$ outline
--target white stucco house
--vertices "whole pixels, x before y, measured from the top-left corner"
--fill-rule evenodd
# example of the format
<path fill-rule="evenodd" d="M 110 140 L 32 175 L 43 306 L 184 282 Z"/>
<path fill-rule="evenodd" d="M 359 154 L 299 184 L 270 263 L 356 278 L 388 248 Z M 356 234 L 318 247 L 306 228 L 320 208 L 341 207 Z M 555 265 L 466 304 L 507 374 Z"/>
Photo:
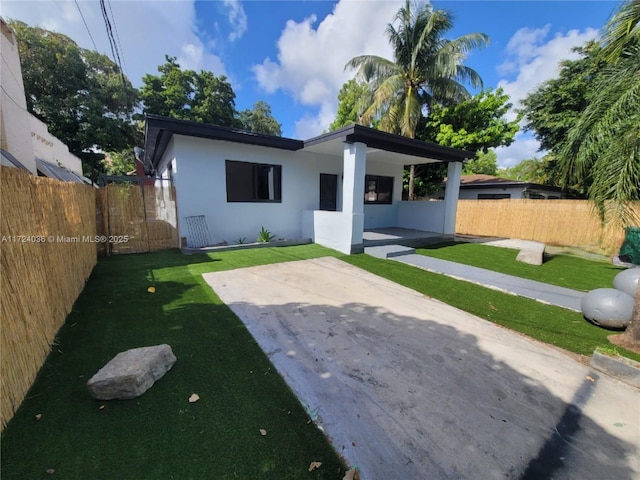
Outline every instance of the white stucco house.
<path fill-rule="evenodd" d="M 462 175 L 459 181 L 459 199 L 464 200 L 485 200 L 508 199 L 563 199 L 567 195 L 558 187 L 509 179 L 483 174 L 475 174 L 471 175 Z M 431 198 L 444 198 L 447 185 L 447 179 L 443 184 L 443 189 L 431 195 Z"/>
<path fill-rule="evenodd" d="M 242 237 L 254 242 L 262 226 L 280 238 L 307 239 L 345 253 L 354 253 L 363 251 L 363 235 L 366 230 L 392 227 L 418 230 L 445 235 L 454 235 L 459 182 L 463 160 L 474 157 L 471 152 L 441 146 L 386 133 L 355 124 L 305 141 L 259 134 L 223 127 L 148 115 L 146 120 L 144 158 L 146 173 L 164 180 L 171 179 L 176 189 L 179 236 L 187 246 L 196 246 L 186 219 L 201 216 L 205 218 L 211 243 L 227 242 L 231 244 Z M 449 187 L 443 201 L 421 202 L 402 202 L 402 180 L 404 165 L 448 162 Z"/>

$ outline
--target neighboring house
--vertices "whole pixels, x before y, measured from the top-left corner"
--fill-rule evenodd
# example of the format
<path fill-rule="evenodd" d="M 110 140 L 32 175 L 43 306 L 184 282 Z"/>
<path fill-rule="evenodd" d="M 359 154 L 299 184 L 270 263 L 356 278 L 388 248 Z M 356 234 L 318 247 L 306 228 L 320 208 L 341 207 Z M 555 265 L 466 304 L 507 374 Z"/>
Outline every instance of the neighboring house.
<path fill-rule="evenodd" d="M 501 199 L 557 199 L 566 198 L 560 187 L 557 187 L 502 178 L 494 176 L 481 174 L 476 174 L 472 175 L 462 175 L 460 180 L 459 195 L 459 199 L 472 200 Z M 433 194 L 431 197 L 437 199 L 444 198 L 446 190 L 447 180 L 446 178 L 443 184 L 443 189 Z"/>
<path fill-rule="evenodd" d="M 0 100 L 0 159 L 2 165 L 24 169 L 35 175 L 51 177 L 65 181 L 83 182 L 88 180 L 83 177 L 81 160 L 70 152 L 66 145 L 49 133 L 46 125 L 28 112 L 17 44 L 14 33 L 7 23 L 0 16 L 0 54 L 2 62 L 0 73 L 1 96 Z"/>
<path fill-rule="evenodd" d="M 144 158 L 146 173 L 173 181 L 177 197 L 179 235 L 188 246 L 197 246 L 196 233 L 187 227 L 187 217 L 204 216 L 212 244 L 241 240 L 254 241 L 263 226 L 280 238 L 293 239 L 310 238 L 315 242 L 346 253 L 363 251 L 363 230 L 388 227 L 410 228 L 448 235 L 454 235 L 459 179 L 463 160 L 473 157 L 472 153 L 389 134 L 357 125 L 353 125 L 304 141 L 252 133 L 245 131 L 149 115 L 146 120 Z M 402 181 L 404 165 L 446 162 L 452 187 L 441 202 L 402 202 Z"/>

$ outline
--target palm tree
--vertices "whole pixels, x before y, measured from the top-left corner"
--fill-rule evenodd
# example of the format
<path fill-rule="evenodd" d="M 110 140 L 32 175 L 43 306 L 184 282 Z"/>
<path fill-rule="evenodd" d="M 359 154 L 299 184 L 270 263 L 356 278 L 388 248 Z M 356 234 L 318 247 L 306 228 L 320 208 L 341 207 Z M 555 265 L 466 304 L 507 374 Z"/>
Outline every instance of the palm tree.
<path fill-rule="evenodd" d="M 594 180 L 588 192 L 598 212 L 603 223 L 612 223 L 626 226 L 640 222 L 631 207 L 631 202 L 640 200 L 640 0 L 629 0 L 624 3 L 607 24 L 602 38 L 605 58 L 610 64 L 605 74 L 596 86 L 594 97 L 582 116 L 569 132 L 563 167 L 565 180 L 582 179 L 589 176 Z M 633 318 L 622 338 L 625 343 L 640 345 L 640 284 L 636 294 Z"/>
<path fill-rule="evenodd" d="M 386 31 L 393 48 L 394 60 L 372 55 L 356 56 L 348 62 L 345 68 L 357 68 L 357 77 L 369 85 L 369 96 L 362 100 L 365 104 L 359 123 L 371 124 L 378 119 L 381 130 L 414 138 L 420 121 L 436 102 L 447 105 L 471 97 L 463 83 L 469 83 L 475 88 L 482 87 L 482 80 L 477 72 L 462 64 L 470 50 L 488 45 L 488 37 L 481 33 L 468 34 L 449 41 L 442 36 L 453 26 L 451 13 L 443 10 L 434 11 L 430 4 L 414 2 L 407 0 L 405 6 L 399 9 L 394 19 L 397 26 L 390 22 Z M 413 164 L 410 171 L 409 198 L 414 200 L 413 187 L 415 171 Z"/>

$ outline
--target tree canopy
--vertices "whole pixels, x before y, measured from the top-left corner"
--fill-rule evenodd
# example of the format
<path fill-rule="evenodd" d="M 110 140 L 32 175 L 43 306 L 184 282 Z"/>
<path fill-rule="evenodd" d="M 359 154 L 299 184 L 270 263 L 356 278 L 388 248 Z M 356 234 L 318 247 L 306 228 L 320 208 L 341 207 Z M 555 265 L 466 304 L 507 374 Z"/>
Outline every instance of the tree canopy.
<path fill-rule="evenodd" d="M 475 48 L 484 47 L 488 42 L 488 37 L 481 33 L 467 34 L 452 40 L 446 39 L 445 35 L 453 26 L 453 16 L 445 10 L 434 10 L 429 3 L 413 3 L 407 0 L 404 6 L 399 9 L 392 23 L 388 24 L 386 32 L 393 50 L 393 60 L 373 55 L 356 56 L 347 63 L 346 68 L 356 68 L 356 79 L 368 86 L 359 121 L 365 125 L 378 122 L 378 128 L 391 133 L 396 133 L 416 139 L 416 131 L 424 120 L 423 110 L 429 112 L 438 104 L 450 105 L 471 97 L 464 84 L 469 84 L 475 88 L 483 86 L 478 72 L 463 64 L 468 52 Z M 415 168 L 412 164 L 408 184 L 409 198 L 414 199 Z"/>
<path fill-rule="evenodd" d="M 244 129 L 252 132 L 280 136 L 282 135 L 281 126 L 272 115 L 270 105 L 261 100 L 255 103 L 252 109 L 246 109 L 238 113 L 239 119 Z"/>
<path fill-rule="evenodd" d="M 357 82 L 354 78 L 342 85 L 338 97 L 339 102 L 336 117 L 329 127 L 330 131 L 335 130 L 348 125 L 361 122 L 361 118 L 368 93 L 368 88 L 366 84 Z"/>
<path fill-rule="evenodd" d="M 604 41 L 608 64 L 593 85 L 593 92 L 589 99 L 589 104 L 570 129 L 559 160 L 565 183 L 578 183 L 589 182 L 588 195 L 595 205 L 603 223 L 611 222 L 626 226 L 640 223 L 640 218 L 634 215 L 630 202 L 640 200 L 640 26 L 640 1 L 632 0 L 623 4 L 605 28 Z M 620 25 L 625 25 L 625 35 L 620 34 Z"/>
<path fill-rule="evenodd" d="M 144 113 L 150 113 L 180 119 L 232 127 L 242 127 L 241 121 L 236 117 L 235 100 L 235 94 L 231 85 L 225 76 L 216 77 L 212 72 L 205 71 L 183 70 L 177 62 L 177 58 L 166 55 L 166 62 L 158 67 L 159 75 L 146 74 L 143 78 L 143 85 L 140 91 L 141 97 L 144 103 Z"/>
<path fill-rule="evenodd" d="M 573 50 L 581 56 L 576 60 L 566 60 L 561 63 L 561 67 L 558 77 L 548 80 L 522 100 L 523 107 L 521 111 L 525 121 L 525 129 L 533 132 L 535 137 L 540 143 L 540 150 L 552 152 L 559 156 L 567 139 L 568 131 L 582 114 L 589 104 L 591 99 L 595 92 L 595 82 L 603 73 L 606 63 L 602 55 L 602 48 L 597 42 L 592 41 Z"/>
<path fill-rule="evenodd" d="M 10 21 L 11 26 L 16 33 L 28 111 L 48 125 L 49 132 L 65 143 L 73 154 L 86 159 L 89 151 L 93 149 L 119 151 L 133 147 L 140 138 L 133 121 L 134 112 L 139 102 L 138 94 L 116 64 L 103 54 L 81 48 L 67 36 L 37 27 L 31 27 L 20 21 Z"/>
<path fill-rule="evenodd" d="M 464 163 L 462 171 L 462 175 L 480 174 L 491 175 L 495 176 L 498 172 L 497 155 L 494 150 L 489 150 L 485 152 L 480 151 L 477 155 L 475 159 Z"/>

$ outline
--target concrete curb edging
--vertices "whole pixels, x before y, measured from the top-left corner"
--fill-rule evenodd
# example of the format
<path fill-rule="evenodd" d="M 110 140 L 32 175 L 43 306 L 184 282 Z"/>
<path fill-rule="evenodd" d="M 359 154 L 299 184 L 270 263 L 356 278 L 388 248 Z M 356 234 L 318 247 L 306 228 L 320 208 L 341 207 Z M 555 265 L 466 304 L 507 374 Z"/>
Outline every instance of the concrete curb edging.
<path fill-rule="evenodd" d="M 601 353 L 597 350 L 592 354 L 590 365 L 594 368 L 634 387 L 640 388 L 640 363 L 620 356 L 614 357 Z"/>
<path fill-rule="evenodd" d="M 312 243 L 312 239 L 308 238 L 306 239 L 284 240 L 277 240 L 269 242 L 256 242 L 240 244 L 234 244 L 197 248 L 184 247 L 181 250 L 183 254 L 209 253 L 214 252 L 259 248 L 278 247 L 305 245 Z"/>

